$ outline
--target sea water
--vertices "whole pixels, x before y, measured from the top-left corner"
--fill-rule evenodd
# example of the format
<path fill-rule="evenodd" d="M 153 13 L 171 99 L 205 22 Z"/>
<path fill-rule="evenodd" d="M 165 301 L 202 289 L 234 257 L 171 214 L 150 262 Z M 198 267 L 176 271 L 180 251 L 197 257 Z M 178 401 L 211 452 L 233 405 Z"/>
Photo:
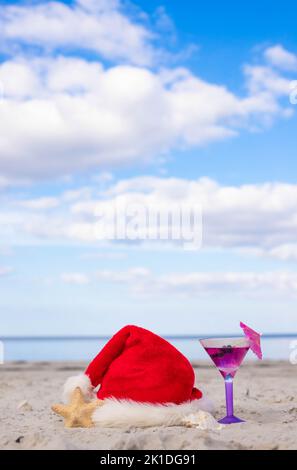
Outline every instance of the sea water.
<path fill-rule="evenodd" d="M 108 340 L 108 337 L 102 338 L 68 338 L 2 338 L 3 356 L 3 362 L 13 361 L 90 361 L 102 348 Z M 277 360 L 289 360 L 293 350 L 297 348 L 297 337 L 279 335 L 278 337 L 262 337 L 262 342 L 263 358 Z M 180 338 L 172 337 L 168 336 L 167 339 L 183 353 L 187 357 L 191 360 L 201 360 L 210 361 L 209 357 L 199 342 L 198 337 Z M 249 350 L 246 360 L 258 360 Z"/>

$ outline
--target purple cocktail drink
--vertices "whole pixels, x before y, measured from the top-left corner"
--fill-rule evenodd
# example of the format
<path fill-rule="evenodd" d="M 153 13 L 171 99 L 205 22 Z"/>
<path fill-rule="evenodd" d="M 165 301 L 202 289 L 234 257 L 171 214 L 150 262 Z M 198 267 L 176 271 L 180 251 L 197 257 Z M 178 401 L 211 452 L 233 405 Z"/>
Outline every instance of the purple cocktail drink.
<path fill-rule="evenodd" d="M 224 378 L 229 375 L 233 378 L 244 358 L 250 347 L 233 347 L 228 345 L 220 348 L 209 348 L 205 347 L 205 349 Z"/>
<path fill-rule="evenodd" d="M 225 381 L 226 401 L 227 415 L 218 422 L 225 424 L 237 423 L 244 421 L 233 415 L 233 379 L 250 347 L 249 341 L 245 338 L 233 338 L 217 339 L 212 339 L 199 340 L 202 345 L 220 372 Z"/>

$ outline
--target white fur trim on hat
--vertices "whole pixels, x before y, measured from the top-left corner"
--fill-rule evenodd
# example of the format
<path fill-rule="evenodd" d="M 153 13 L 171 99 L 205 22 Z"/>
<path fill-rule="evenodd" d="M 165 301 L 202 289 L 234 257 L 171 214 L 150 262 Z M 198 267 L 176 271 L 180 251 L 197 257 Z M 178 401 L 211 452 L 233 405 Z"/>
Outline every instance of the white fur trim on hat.
<path fill-rule="evenodd" d="M 83 394 L 86 399 L 92 399 L 96 396 L 94 392 L 93 393 L 93 388 L 89 377 L 85 374 L 80 374 L 76 376 L 69 377 L 66 381 L 63 388 L 63 394 L 62 398 L 65 403 L 69 402 L 72 393 L 74 392 L 75 388 L 79 387 L 81 390 Z"/>
<path fill-rule="evenodd" d="M 104 404 L 96 409 L 93 414 L 92 419 L 96 426 L 107 427 L 142 427 L 161 426 L 194 425 L 198 427 L 201 420 L 205 423 L 205 417 L 201 415 L 209 415 L 210 407 L 210 402 L 204 399 L 195 400 L 178 405 L 174 404 L 166 404 L 162 405 L 146 403 L 140 403 L 128 400 L 105 399 Z"/>

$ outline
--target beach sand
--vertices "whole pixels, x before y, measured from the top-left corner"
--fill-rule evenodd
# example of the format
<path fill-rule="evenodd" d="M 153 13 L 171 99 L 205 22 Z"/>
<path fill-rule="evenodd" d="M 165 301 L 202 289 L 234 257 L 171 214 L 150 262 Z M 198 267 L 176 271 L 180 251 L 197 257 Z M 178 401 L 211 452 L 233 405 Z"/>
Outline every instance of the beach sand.
<path fill-rule="evenodd" d="M 7 363 L 0 366 L 0 408 L 1 412 L 0 449 L 102 449 L 109 450 L 164 449 L 168 450 L 181 449 L 297 449 L 297 394 L 296 390 L 297 367 L 285 362 L 263 362 L 245 363 L 239 371 L 234 383 L 235 411 L 238 416 L 248 421 L 244 423 L 228 426 L 219 431 L 202 431 L 194 428 L 178 427 L 165 427 L 129 430 L 96 428 L 86 429 L 65 429 L 61 418 L 53 413 L 50 408 L 52 404 L 60 401 L 61 389 L 66 378 L 84 370 L 84 363 Z M 224 390 L 223 380 L 215 368 L 205 363 L 196 363 L 195 367 L 197 387 L 202 386 L 206 394 L 214 401 L 216 408 L 215 416 L 219 418 L 225 415 Z M 18 408 L 22 401 L 28 402 L 23 407 Z"/>

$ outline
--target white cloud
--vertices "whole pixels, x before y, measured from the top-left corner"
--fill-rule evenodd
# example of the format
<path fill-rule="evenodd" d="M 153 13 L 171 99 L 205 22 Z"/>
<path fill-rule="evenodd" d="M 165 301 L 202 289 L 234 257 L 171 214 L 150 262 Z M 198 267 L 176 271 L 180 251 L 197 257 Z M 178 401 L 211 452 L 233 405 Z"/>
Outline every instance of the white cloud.
<path fill-rule="evenodd" d="M 83 273 L 75 273 L 71 272 L 73 273 L 65 273 L 61 274 L 61 278 L 62 282 L 69 284 L 84 285 L 88 284 L 89 283 L 89 279 L 87 275 Z"/>
<path fill-rule="evenodd" d="M 47 51 L 56 49 L 93 51 L 110 60 L 125 61 L 140 65 L 148 65 L 152 64 L 155 52 L 151 44 L 154 38 L 153 33 L 143 25 L 130 19 L 122 10 L 120 1 L 114 0 L 100 0 L 94 1 L 80 0 L 75 2 L 73 7 L 57 1 L 43 2 L 36 4 L 2 6 L 0 16 L 0 37 L 3 44 L 12 48 L 15 44 L 31 46 L 42 48 Z"/>
<path fill-rule="evenodd" d="M 30 59 L 16 58 L 0 64 L 0 80 L 4 86 L 4 98 L 0 104 L 0 169 L 4 179 L 11 180 L 37 179 L 63 176 L 102 169 L 108 174 L 108 169 L 125 164 L 145 162 L 178 148 L 187 148 L 199 146 L 236 135 L 242 128 L 253 129 L 287 113 L 287 109 L 281 106 L 281 98 L 288 95 L 290 81 L 266 67 L 246 67 L 245 72 L 249 91 L 246 97 L 237 96 L 223 86 L 206 82 L 195 76 L 185 69 L 164 70 L 157 72 L 134 66 L 116 66 L 105 70 L 99 62 L 89 62 L 83 59 L 59 57 L 43 59 Z"/>
<path fill-rule="evenodd" d="M 265 98 L 269 97 L 264 93 L 269 93 L 273 96 L 280 96 L 289 94 L 290 86 L 291 81 L 274 70 L 267 66 L 259 65 L 246 65 L 244 68 L 246 76 L 249 78 L 247 82 L 250 93 L 254 96 L 262 97 L 265 104 Z M 272 100 L 271 105 L 275 104 Z"/>
<path fill-rule="evenodd" d="M 113 174 L 111 172 L 105 171 L 103 172 L 101 172 L 92 176 L 92 181 L 99 184 L 99 185 L 103 185 L 111 182 L 114 178 Z"/>
<path fill-rule="evenodd" d="M 99 282 L 121 284 L 126 285 L 132 293 L 144 295 L 160 295 L 165 294 L 186 296 L 213 293 L 231 293 L 244 294 L 255 293 L 263 295 L 288 294 L 297 295 L 297 273 L 291 272 L 195 272 L 169 273 L 162 275 L 156 275 L 147 268 L 133 268 L 123 271 L 109 271 L 103 270 L 89 275 L 94 282 Z M 74 283 L 82 283 L 76 281 L 77 274 L 68 274 L 71 280 L 74 276 Z M 88 277 L 80 273 L 79 278 L 84 276 Z"/>
<path fill-rule="evenodd" d="M 226 292 L 226 291 L 239 293 L 261 291 L 261 293 L 273 292 L 286 293 L 297 293 L 297 274 L 293 272 L 229 272 L 208 273 L 195 272 L 191 273 L 173 274 L 166 275 L 156 281 L 162 290 L 183 293 L 196 293 L 214 291 Z"/>
<path fill-rule="evenodd" d="M 104 270 L 96 272 L 95 278 L 100 281 L 116 283 L 131 283 L 134 285 L 147 280 L 151 278 L 150 272 L 148 269 L 141 267 L 134 267 L 136 268 L 131 268 L 125 271 L 116 271 Z"/>
<path fill-rule="evenodd" d="M 272 256 L 278 259 L 288 260 L 294 258 L 297 226 L 297 185 L 281 183 L 249 184 L 238 186 L 223 186 L 210 179 L 188 180 L 180 178 L 138 177 L 109 184 L 108 188 L 100 192 L 95 188 L 90 187 L 54 196 L 58 205 L 45 212 L 35 210 L 40 204 L 40 199 L 30 200 L 30 207 L 25 208 L 21 201 L 7 200 L 0 214 L 0 230 L 2 242 L 7 243 L 42 240 L 56 243 L 64 241 L 99 245 L 96 224 L 99 220 L 95 215 L 97 208 L 104 209 L 105 213 L 112 211 L 116 203 L 120 201 L 128 206 L 136 203 L 148 207 L 168 208 L 177 203 L 189 206 L 195 206 L 200 202 L 203 210 L 203 247 L 207 248 L 249 249 L 251 254 Z M 110 220 L 107 228 L 112 228 L 113 221 Z M 172 241 L 162 243 L 172 244 Z"/>
<path fill-rule="evenodd" d="M 297 245 L 295 244 L 284 244 L 286 245 L 281 245 L 266 251 L 266 256 L 268 256 L 279 259 L 285 261 L 297 261 Z"/>
<path fill-rule="evenodd" d="M 14 252 L 11 246 L 10 247 L 8 243 L 7 245 L 1 246 L 0 249 L 0 256 L 3 257 L 9 257 L 14 255 Z"/>
<path fill-rule="evenodd" d="M 214 246 L 235 248 L 241 246 L 257 246 L 272 248 L 289 241 L 294 241 L 297 225 L 297 207 L 295 202 L 297 197 L 297 186 L 292 184 L 272 183 L 236 186 L 221 186 L 214 181 L 206 178 L 198 180 L 187 180 L 175 178 L 138 177 L 122 181 L 112 186 L 107 193 L 108 198 L 102 202 L 90 201 L 77 204 L 72 207 L 77 216 L 91 215 L 98 204 L 114 204 L 117 199 L 130 204 L 136 201 L 147 207 L 152 206 L 169 206 L 177 202 L 194 206 L 199 202 L 202 206 L 204 217 L 203 234 L 204 246 Z"/>
<path fill-rule="evenodd" d="M 0 277 L 4 277 L 9 274 L 13 271 L 12 267 L 6 266 L 0 266 Z"/>
<path fill-rule="evenodd" d="M 293 243 L 283 244 L 279 245 L 272 248 L 250 248 L 241 249 L 240 252 L 244 254 L 257 256 L 262 257 L 273 258 L 282 261 L 290 261 L 297 262 L 297 244 L 292 242 Z"/>
<path fill-rule="evenodd" d="M 270 47 L 265 50 L 265 56 L 269 63 L 278 68 L 284 70 L 293 71 L 297 70 L 297 55 L 287 50 L 280 44 Z"/>
<path fill-rule="evenodd" d="M 156 68 L 165 53 L 156 46 L 156 33 L 152 31 L 156 27 L 174 34 L 174 27 L 163 8 L 159 8 L 155 14 L 155 27 L 148 26 L 152 19 L 136 8 L 126 9 L 120 0 L 77 0 L 70 5 L 57 1 L 4 5 L 0 13 L 0 40 L 8 58 L 0 64 L 0 83 L 3 87 L 4 97 L 0 104 L 0 170 L 5 182 L 60 177 L 100 170 L 107 174 L 112 168 L 126 164 L 138 164 L 160 157 L 175 149 L 195 147 L 235 136 L 243 129 L 251 130 L 262 128 L 277 118 L 293 114 L 292 107 L 283 106 L 282 99 L 287 98 L 290 90 L 290 80 L 276 71 L 275 66 L 292 70 L 297 57 L 279 45 L 264 50 L 260 65 L 245 65 L 243 79 L 248 91 L 246 96 L 235 95 L 222 84 L 207 82 L 184 68 L 166 69 Z M 95 51 L 91 61 L 84 58 L 82 51 Z M 99 61 L 106 58 L 118 64 L 108 67 Z"/>
<path fill-rule="evenodd" d="M 19 203 L 22 206 L 27 209 L 39 210 L 43 210 L 50 209 L 57 207 L 59 205 L 59 201 L 57 198 L 53 197 L 40 197 L 42 198 L 34 199 L 28 199 L 24 200 Z"/>

